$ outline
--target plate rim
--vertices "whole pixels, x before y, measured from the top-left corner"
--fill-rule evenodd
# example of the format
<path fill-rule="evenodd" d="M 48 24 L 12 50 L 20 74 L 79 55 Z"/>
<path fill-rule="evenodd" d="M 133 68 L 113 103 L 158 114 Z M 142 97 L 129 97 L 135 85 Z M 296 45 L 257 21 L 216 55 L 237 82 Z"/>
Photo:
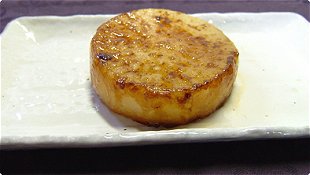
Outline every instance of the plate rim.
<path fill-rule="evenodd" d="M 223 128 L 200 128 L 202 129 L 194 128 L 188 128 L 188 130 L 179 131 L 176 129 L 173 133 L 162 130 L 158 131 L 142 131 L 142 133 L 136 134 L 139 132 L 125 133 L 121 133 L 109 135 L 101 134 L 97 134 L 81 136 L 55 136 L 43 135 L 31 137 L 31 136 L 23 137 L 25 136 L 3 136 L 1 133 L 0 144 L 0 149 L 38 148 L 65 147 L 88 147 L 97 146 L 104 147 L 138 145 L 161 144 L 177 143 L 198 142 L 227 141 L 250 140 L 262 139 L 291 138 L 310 138 L 310 126 L 308 125 L 298 127 L 254 127 L 232 128 L 225 128 L 225 134 L 223 132 Z M 81 15 L 59 16 L 24 16 L 16 18 L 8 23 L 5 27 L 0 36 L 2 41 L 2 36 L 6 34 L 12 24 L 13 23 L 20 20 L 48 19 L 56 19 L 69 20 L 75 18 L 80 18 L 89 17 L 93 18 L 102 17 L 112 17 L 118 14 L 102 14 L 98 15 Z M 236 15 L 292 15 L 304 21 L 310 26 L 310 22 L 305 19 L 304 17 L 299 14 L 291 12 L 262 12 L 258 13 L 236 12 L 231 13 L 195 13 L 190 15 L 196 16 L 203 15 L 215 15 L 219 16 Z M 221 135 L 213 135 L 219 131 L 223 133 Z M 174 135 L 173 137 L 169 137 L 169 135 Z M 92 140 L 88 138 L 96 138 Z"/>
<path fill-rule="evenodd" d="M 60 15 L 52 15 L 32 16 L 22 16 L 15 18 L 6 24 L 6 25 L 0 35 L 3 35 L 9 26 L 16 21 L 23 20 L 32 19 L 30 20 L 42 18 L 45 19 L 70 19 L 74 18 L 91 17 L 95 18 L 98 17 L 112 17 L 110 18 L 122 13 L 117 13 L 119 14 L 79 14 L 62 16 Z M 204 15 L 210 15 L 225 16 L 230 15 L 228 16 L 247 15 L 289 15 L 294 16 L 301 19 L 302 20 L 307 23 L 310 24 L 310 20 L 309 22 L 306 18 L 299 14 L 294 12 L 276 12 L 273 11 L 269 12 L 232 12 L 222 13 L 218 12 L 202 13 L 189 13 L 187 14 L 195 16 Z"/>

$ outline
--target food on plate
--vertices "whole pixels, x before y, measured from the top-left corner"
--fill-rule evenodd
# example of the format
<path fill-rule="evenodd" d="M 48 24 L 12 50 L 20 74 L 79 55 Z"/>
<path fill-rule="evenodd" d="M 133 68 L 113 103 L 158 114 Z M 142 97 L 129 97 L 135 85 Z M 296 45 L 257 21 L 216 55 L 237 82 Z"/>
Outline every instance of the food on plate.
<path fill-rule="evenodd" d="M 170 127 L 188 123 L 194 120 L 208 116 L 223 104 L 231 93 L 238 69 L 238 51 L 232 42 L 219 29 L 205 21 L 195 17 L 179 12 L 163 9 L 141 9 L 121 14 L 102 24 L 98 29 L 91 41 L 90 55 L 91 63 L 91 77 L 93 88 L 102 100 L 111 110 L 144 124 L 151 126 L 163 126 Z"/>

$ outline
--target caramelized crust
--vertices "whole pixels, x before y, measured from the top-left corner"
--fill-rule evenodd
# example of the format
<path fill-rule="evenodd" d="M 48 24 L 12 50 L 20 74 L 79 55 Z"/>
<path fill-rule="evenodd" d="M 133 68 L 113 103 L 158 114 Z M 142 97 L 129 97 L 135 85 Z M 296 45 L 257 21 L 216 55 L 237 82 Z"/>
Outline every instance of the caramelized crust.
<path fill-rule="evenodd" d="M 173 126 L 187 123 L 193 120 L 209 115 L 224 102 L 231 92 L 237 71 L 238 57 L 238 52 L 234 45 L 221 31 L 210 24 L 197 18 L 178 12 L 162 9 L 143 9 L 118 15 L 99 27 L 91 42 L 91 77 L 94 89 L 107 106 L 114 111 L 141 123 L 154 126 L 162 125 L 167 126 Z"/>

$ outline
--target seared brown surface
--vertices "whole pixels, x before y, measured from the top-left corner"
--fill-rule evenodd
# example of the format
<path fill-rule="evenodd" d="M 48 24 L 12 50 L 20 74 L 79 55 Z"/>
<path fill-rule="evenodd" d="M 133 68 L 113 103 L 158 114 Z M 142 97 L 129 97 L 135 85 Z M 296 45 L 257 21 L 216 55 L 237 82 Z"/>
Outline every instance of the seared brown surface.
<path fill-rule="evenodd" d="M 173 125 L 184 124 L 198 118 L 206 116 L 215 110 L 230 94 L 237 70 L 238 52 L 233 43 L 219 30 L 212 25 L 204 21 L 179 12 L 161 9 L 143 9 L 122 14 L 101 25 L 91 42 L 91 75 L 94 88 L 106 105 L 116 112 L 132 118 L 137 121 L 150 125 Z"/>

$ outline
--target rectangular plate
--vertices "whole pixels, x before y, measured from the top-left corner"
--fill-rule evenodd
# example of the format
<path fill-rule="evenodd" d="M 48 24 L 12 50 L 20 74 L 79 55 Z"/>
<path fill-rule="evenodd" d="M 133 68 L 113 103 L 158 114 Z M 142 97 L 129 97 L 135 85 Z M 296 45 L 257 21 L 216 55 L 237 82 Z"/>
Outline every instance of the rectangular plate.
<path fill-rule="evenodd" d="M 106 108 L 92 91 L 89 72 L 89 53 L 90 41 L 98 26 L 114 15 L 56 17 L 52 16 L 40 17 L 25 17 L 19 18 L 9 23 L 1 37 L 2 88 L 1 105 L 1 148 L 72 147 L 112 146 L 215 141 L 255 139 L 276 138 L 309 137 L 309 43 L 310 24 L 303 17 L 292 13 L 232 13 L 222 14 L 213 13 L 194 15 L 216 25 L 234 42 L 240 53 L 239 71 L 232 94 L 224 106 L 208 117 L 190 124 L 170 129 L 148 127 L 113 113 Z"/>

